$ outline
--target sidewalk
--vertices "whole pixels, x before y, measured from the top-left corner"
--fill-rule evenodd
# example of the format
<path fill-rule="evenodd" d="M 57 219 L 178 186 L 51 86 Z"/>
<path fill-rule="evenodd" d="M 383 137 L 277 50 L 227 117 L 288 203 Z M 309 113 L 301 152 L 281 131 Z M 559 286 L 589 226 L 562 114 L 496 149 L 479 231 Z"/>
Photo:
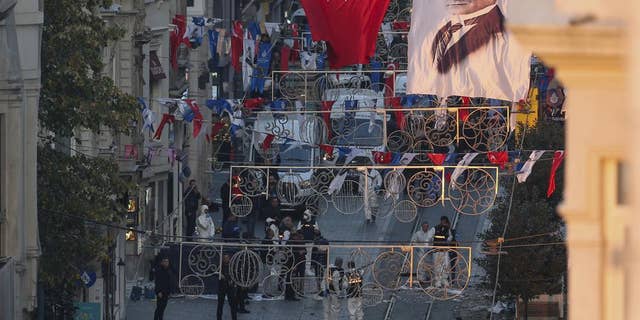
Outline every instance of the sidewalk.
<path fill-rule="evenodd" d="M 247 308 L 252 313 L 246 314 L 238 314 L 238 318 L 244 320 L 295 320 L 302 319 L 306 320 L 319 319 L 323 319 L 323 300 L 301 299 L 300 301 L 294 302 L 282 300 L 258 301 L 251 301 Z M 166 310 L 164 319 L 169 320 L 211 320 L 216 318 L 217 300 L 200 298 L 195 299 L 179 298 L 174 299 L 170 299 Z M 127 305 L 127 319 L 152 319 L 156 301 L 147 300 L 143 300 L 135 302 L 129 301 Z M 377 308 L 369 308 L 365 310 L 365 319 L 375 320 L 384 318 L 384 311 Z M 348 319 L 346 307 L 346 300 L 342 299 L 342 311 L 340 319 Z M 231 319 L 230 310 L 226 302 L 223 315 L 223 319 Z"/>

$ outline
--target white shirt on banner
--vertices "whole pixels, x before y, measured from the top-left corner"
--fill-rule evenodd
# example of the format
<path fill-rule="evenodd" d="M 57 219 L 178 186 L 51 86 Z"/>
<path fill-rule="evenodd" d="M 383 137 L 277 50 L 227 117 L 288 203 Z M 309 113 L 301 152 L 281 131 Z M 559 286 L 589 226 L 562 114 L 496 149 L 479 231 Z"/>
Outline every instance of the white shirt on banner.
<path fill-rule="evenodd" d="M 514 101 L 525 99 L 529 90 L 531 53 L 521 47 L 511 34 L 505 29 L 502 21 L 504 17 L 503 1 L 466 15 L 457 15 L 449 13 L 445 5 L 449 0 L 424 0 L 414 2 L 412 12 L 413 17 L 408 40 L 408 73 L 407 94 L 434 94 L 440 97 L 457 96 L 483 97 Z M 485 30 L 494 30 L 491 33 Z"/>

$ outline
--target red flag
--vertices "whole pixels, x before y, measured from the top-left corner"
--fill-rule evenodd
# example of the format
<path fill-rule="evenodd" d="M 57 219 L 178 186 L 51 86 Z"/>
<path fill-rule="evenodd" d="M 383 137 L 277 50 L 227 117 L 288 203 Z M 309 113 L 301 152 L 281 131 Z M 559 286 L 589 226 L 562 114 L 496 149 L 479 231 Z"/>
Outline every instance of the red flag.
<path fill-rule="evenodd" d="M 555 176 L 558 169 L 562 163 L 565 155 L 564 151 L 555 151 L 553 159 L 551 171 L 549 179 L 549 183 L 547 192 L 547 196 L 549 199 L 554 192 L 556 187 L 555 182 Z"/>
<path fill-rule="evenodd" d="M 397 31 L 409 31 L 410 26 L 410 22 L 406 21 L 396 21 L 392 22 L 392 30 Z"/>
<path fill-rule="evenodd" d="M 395 95 L 395 76 L 396 76 L 395 72 L 391 72 L 397 70 L 399 66 L 397 63 L 391 63 L 387 65 L 387 71 L 391 71 L 389 75 L 385 73 L 385 97 L 387 98 L 396 96 Z"/>
<path fill-rule="evenodd" d="M 459 114 L 459 118 L 464 122 L 466 122 L 469 116 L 470 112 L 469 108 L 460 108 L 458 112 Z M 471 106 L 471 101 L 469 97 L 462 97 L 462 106 L 465 107 Z"/>
<path fill-rule="evenodd" d="M 188 105 L 193 113 L 194 113 L 193 126 L 193 137 L 196 138 L 199 134 L 201 130 L 202 124 L 204 120 L 198 106 L 193 99 L 186 99 L 185 101 Z"/>
<path fill-rule="evenodd" d="M 262 98 L 251 98 L 253 99 L 248 99 L 244 100 L 243 104 L 245 108 L 252 110 L 253 110 L 262 105 L 264 101 L 264 99 Z"/>
<path fill-rule="evenodd" d="M 400 130 L 404 130 L 405 125 L 406 123 L 404 119 L 404 115 L 403 111 L 398 110 L 393 112 L 395 117 L 397 126 Z M 390 98 L 387 98 L 387 105 L 391 106 L 392 109 L 402 109 L 401 102 L 401 97 L 394 97 Z"/>
<path fill-rule="evenodd" d="M 285 45 L 283 45 L 281 49 L 281 51 L 280 70 L 284 71 L 288 71 L 288 64 L 290 56 L 291 50 L 289 46 Z"/>
<path fill-rule="evenodd" d="M 341 0 L 302 0 L 301 2 L 308 20 L 314 41 L 325 40 L 328 45 L 328 56 L 331 67 L 335 69 L 354 64 L 368 64 L 370 59 L 374 55 L 377 35 L 390 0 L 347 1 Z"/>
<path fill-rule="evenodd" d="M 172 20 L 172 22 L 177 28 L 170 33 L 170 64 L 174 70 L 178 68 L 177 59 L 177 52 L 179 47 L 181 43 L 185 43 L 188 48 L 192 47 L 188 39 L 183 37 L 186 30 L 186 17 L 183 15 L 176 15 Z"/>
<path fill-rule="evenodd" d="M 299 56 L 300 49 L 300 45 L 303 40 L 299 39 L 298 25 L 296 24 L 291 24 L 293 42 L 293 46 L 290 57 L 291 61 L 299 61 L 300 59 L 300 54 Z"/>
<path fill-rule="evenodd" d="M 262 147 L 263 151 L 267 151 L 270 148 L 275 137 L 273 134 L 268 134 L 266 138 L 264 139 L 262 143 Z"/>
<path fill-rule="evenodd" d="M 504 169 L 505 165 L 509 160 L 508 152 L 504 151 L 500 151 L 502 152 L 488 152 L 487 154 L 487 158 L 490 163 L 497 165 L 499 165 L 501 169 Z"/>
<path fill-rule="evenodd" d="M 380 164 L 388 164 L 392 162 L 393 157 L 393 153 L 389 152 L 385 152 L 373 151 L 372 154 L 373 154 L 374 162 Z"/>
<path fill-rule="evenodd" d="M 330 112 L 335 101 L 322 101 L 321 104 L 321 110 L 323 111 L 322 116 L 324 120 L 327 130 L 328 139 L 331 139 L 332 135 L 331 119 L 330 118 L 331 114 Z"/>
<path fill-rule="evenodd" d="M 231 63 L 236 72 L 241 72 L 241 63 L 240 58 L 243 52 L 243 29 L 241 21 L 234 21 L 232 29 L 231 48 Z"/>
<path fill-rule="evenodd" d="M 170 123 L 173 124 L 175 120 L 175 116 L 168 114 L 163 114 L 162 120 L 161 121 L 155 133 L 153 138 L 157 140 L 159 140 L 163 131 L 164 127 L 166 123 Z"/>
<path fill-rule="evenodd" d="M 447 156 L 447 154 L 431 153 L 427 153 L 428 158 L 436 165 L 442 165 L 444 162 Z"/>
<path fill-rule="evenodd" d="M 321 150 L 327 154 L 327 155 L 331 156 L 333 155 L 334 147 L 329 145 L 321 144 L 319 146 Z"/>

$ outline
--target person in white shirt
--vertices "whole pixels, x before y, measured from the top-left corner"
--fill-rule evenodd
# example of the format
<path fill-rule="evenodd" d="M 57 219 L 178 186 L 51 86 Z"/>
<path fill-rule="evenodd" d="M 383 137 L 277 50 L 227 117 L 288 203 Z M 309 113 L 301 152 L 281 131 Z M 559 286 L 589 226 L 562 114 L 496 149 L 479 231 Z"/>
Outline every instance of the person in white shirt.
<path fill-rule="evenodd" d="M 200 242 L 206 242 L 212 240 L 215 235 L 215 226 L 213 220 L 209 214 L 209 209 L 207 205 L 202 205 L 199 210 L 199 214 L 196 222 L 197 226 L 198 237 Z"/>
<path fill-rule="evenodd" d="M 375 222 L 375 220 L 377 213 L 378 204 L 376 191 L 382 186 L 382 178 L 379 172 L 375 169 L 372 169 L 368 172 L 366 171 L 360 174 L 359 180 L 359 184 L 360 190 L 364 197 L 364 215 L 367 223 Z M 367 187 L 365 190 L 365 185 Z"/>
<path fill-rule="evenodd" d="M 412 23 L 409 39 L 409 60 L 407 94 L 435 94 L 441 97 L 455 95 L 460 96 L 483 97 L 515 101 L 526 98 L 529 86 L 529 78 L 531 53 L 523 49 L 505 28 L 505 18 L 497 0 L 425 0 L 414 4 L 412 14 L 421 18 Z"/>
<path fill-rule="evenodd" d="M 429 246 L 432 244 L 435 233 L 435 229 L 430 227 L 427 222 L 423 222 L 420 229 L 413 234 L 411 241 L 414 245 L 418 246 L 425 245 Z M 418 250 L 420 253 L 420 257 L 426 252 L 425 248 L 419 248 Z"/>
<path fill-rule="evenodd" d="M 433 242 L 433 238 L 435 234 L 435 229 L 430 227 L 427 222 L 423 222 L 420 229 L 414 233 L 411 239 L 412 245 L 417 246 L 414 252 L 414 260 L 416 264 L 416 268 L 425 267 L 431 264 L 431 258 L 424 255 L 431 249 L 426 247 L 420 247 L 423 246 L 431 246 Z M 422 279 L 417 279 L 420 281 L 428 281 L 429 277 L 428 272 L 425 271 L 424 278 Z"/>

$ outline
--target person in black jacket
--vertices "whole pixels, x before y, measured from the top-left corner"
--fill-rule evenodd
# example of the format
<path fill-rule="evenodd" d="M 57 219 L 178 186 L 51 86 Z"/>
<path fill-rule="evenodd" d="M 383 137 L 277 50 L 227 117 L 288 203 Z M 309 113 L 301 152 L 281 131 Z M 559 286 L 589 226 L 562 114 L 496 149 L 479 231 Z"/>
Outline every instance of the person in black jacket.
<path fill-rule="evenodd" d="M 237 296 L 238 298 L 237 289 L 238 289 L 236 285 L 233 281 L 230 276 L 230 258 L 229 254 L 223 254 L 223 262 L 221 268 L 221 272 L 219 280 L 218 288 L 217 313 L 217 320 L 222 320 L 223 311 L 225 299 L 226 298 L 229 304 L 231 310 L 231 314 L 232 320 L 237 320 Z"/>
<path fill-rule="evenodd" d="M 191 179 L 189 183 L 188 187 L 185 188 L 183 196 L 184 208 L 185 215 L 187 228 L 186 233 L 188 237 L 189 241 L 194 241 L 192 237 L 195 230 L 196 224 L 195 225 L 196 218 L 196 214 L 201 196 L 196 184 L 196 180 Z"/>
<path fill-rule="evenodd" d="M 169 266 L 169 260 L 167 257 L 163 257 L 160 263 L 160 267 L 156 269 L 155 278 L 156 307 L 154 315 L 154 320 L 162 320 L 163 318 L 164 312 L 168 302 L 170 292 L 173 279 L 173 275 L 171 270 Z"/>
<path fill-rule="evenodd" d="M 229 183 L 225 181 L 220 190 L 221 199 L 223 211 L 223 224 L 227 219 L 231 214 L 229 202 L 230 200 L 230 187 Z"/>

